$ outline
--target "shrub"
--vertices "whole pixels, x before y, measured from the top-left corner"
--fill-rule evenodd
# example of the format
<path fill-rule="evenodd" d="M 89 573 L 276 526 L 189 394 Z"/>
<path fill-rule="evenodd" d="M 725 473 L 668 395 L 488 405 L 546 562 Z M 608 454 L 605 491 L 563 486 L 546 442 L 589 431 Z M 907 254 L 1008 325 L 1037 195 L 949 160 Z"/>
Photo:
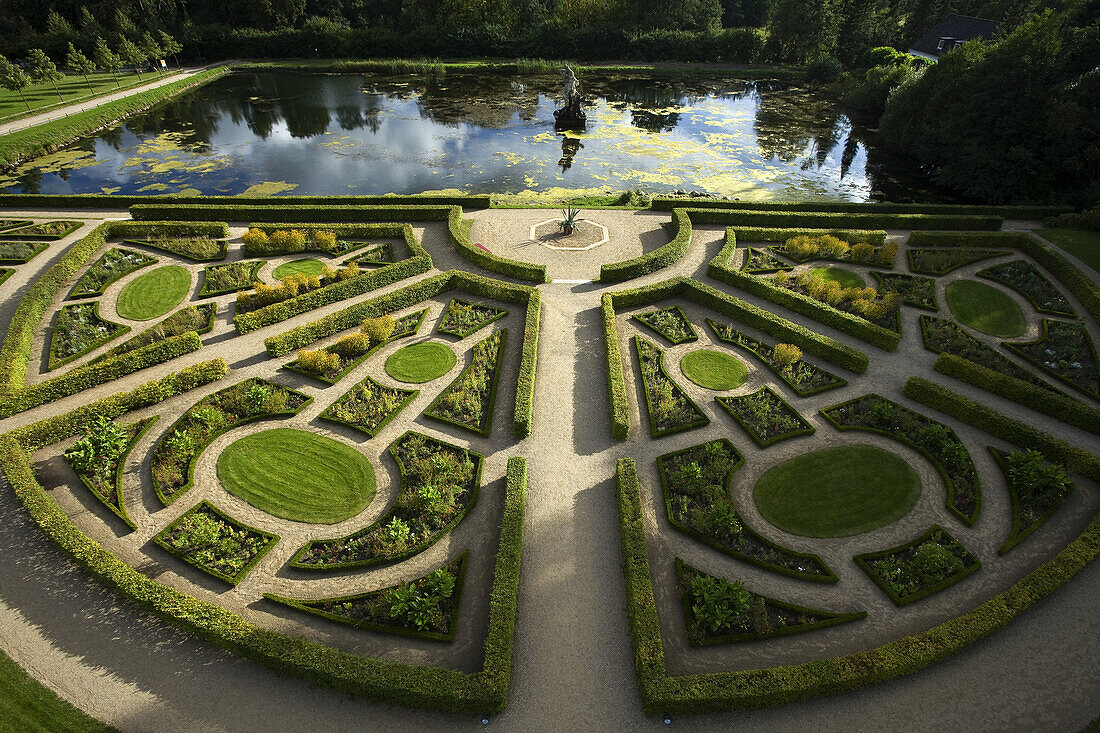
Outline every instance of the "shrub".
<path fill-rule="evenodd" d="M 840 61 L 833 55 L 823 54 L 818 56 L 807 65 L 805 74 L 808 81 L 827 82 L 833 81 L 838 78 L 843 69 Z"/>
<path fill-rule="evenodd" d="M 861 263 L 865 263 L 871 261 L 875 254 L 875 247 L 868 243 L 859 243 L 852 246 L 848 257 L 854 262 Z"/>
<path fill-rule="evenodd" d="M 313 245 L 318 249 L 329 251 L 335 251 L 337 239 L 334 232 L 326 230 L 317 230 L 313 232 Z"/>
<path fill-rule="evenodd" d="M 777 343 L 773 350 L 772 361 L 781 370 L 786 370 L 790 368 L 802 358 L 803 354 L 802 350 L 793 344 L 785 343 Z"/>
<path fill-rule="evenodd" d="M 313 372 L 324 374 L 339 370 L 341 364 L 341 360 L 339 355 L 326 350 L 311 350 L 303 349 L 298 352 L 299 366 L 303 369 Z"/>
<path fill-rule="evenodd" d="M 263 230 L 256 228 L 250 228 L 242 237 L 242 241 L 246 249 L 251 250 L 261 251 L 266 248 L 269 240 L 268 236 Z"/>
<path fill-rule="evenodd" d="M 333 351 L 340 356 L 347 358 L 354 358 L 360 356 L 370 350 L 372 343 L 372 339 L 368 334 L 362 333 L 344 335 L 333 345 Z"/>
<path fill-rule="evenodd" d="M 395 323 L 393 316 L 389 314 L 379 316 L 365 319 L 361 326 L 361 332 L 366 335 L 371 345 L 381 344 L 390 338 L 394 331 Z"/>

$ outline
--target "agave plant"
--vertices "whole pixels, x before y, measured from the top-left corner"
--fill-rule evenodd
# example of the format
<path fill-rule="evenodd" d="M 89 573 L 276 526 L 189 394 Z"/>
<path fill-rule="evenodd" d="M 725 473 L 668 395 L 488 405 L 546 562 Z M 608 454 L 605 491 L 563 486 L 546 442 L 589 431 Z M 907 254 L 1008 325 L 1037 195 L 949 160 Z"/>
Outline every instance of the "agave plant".
<path fill-rule="evenodd" d="M 563 218 L 559 223 L 559 229 L 568 235 L 578 228 L 580 210 L 573 208 L 560 209 Z"/>

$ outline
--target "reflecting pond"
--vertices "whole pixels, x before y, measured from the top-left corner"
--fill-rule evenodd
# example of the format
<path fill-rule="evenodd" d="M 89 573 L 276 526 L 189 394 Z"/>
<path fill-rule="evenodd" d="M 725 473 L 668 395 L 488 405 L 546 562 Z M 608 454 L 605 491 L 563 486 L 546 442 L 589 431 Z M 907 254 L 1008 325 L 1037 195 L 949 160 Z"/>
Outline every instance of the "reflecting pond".
<path fill-rule="evenodd" d="M 0 187 L 7 191 L 53 193 L 370 194 L 452 190 L 474 193 L 514 193 L 531 190 L 544 196 L 640 188 L 649 192 L 682 189 L 750 199 L 943 200 L 915 172 L 877 152 L 871 135 L 857 127 L 828 99 L 791 83 L 669 73 L 638 75 L 581 73 L 589 123 L 583 132 L 555 132 L 552 118 L 561 84 L 559 76 L 449 70 L 441 75 L 237 74 L 219 79 L 55 153 L 0 175 Z"/>

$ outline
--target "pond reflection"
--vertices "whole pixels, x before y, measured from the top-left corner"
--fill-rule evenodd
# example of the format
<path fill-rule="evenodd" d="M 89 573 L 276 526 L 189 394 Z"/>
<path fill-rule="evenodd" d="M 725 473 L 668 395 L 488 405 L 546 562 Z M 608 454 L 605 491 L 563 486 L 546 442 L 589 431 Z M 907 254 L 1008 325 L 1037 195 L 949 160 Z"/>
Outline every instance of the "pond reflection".
<path fill-rule="evenodd" d="M 240 74 L 225 77 L 0 177 L 0 188 L 11 192 L 208 193 L 413 193 L 429 190 L 505 193 L 643 189 L 647 191 L 695 190 L 747 199 L 940 199 L 918 176 L 878 155 L 869 139 L 826 98 L 788 83 L 693 75 L 581 75 L 589 124 L 584 131 L 555 133 L 552 115 L 561 86 L 558 74 L 540 75 L 450 71 L 439 75 Z"/>

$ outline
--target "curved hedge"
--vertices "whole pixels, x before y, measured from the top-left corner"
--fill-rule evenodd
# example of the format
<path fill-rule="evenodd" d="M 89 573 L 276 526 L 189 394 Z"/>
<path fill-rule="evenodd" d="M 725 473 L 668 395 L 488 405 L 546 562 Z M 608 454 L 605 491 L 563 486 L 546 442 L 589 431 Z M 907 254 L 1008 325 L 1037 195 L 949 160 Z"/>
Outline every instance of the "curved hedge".
<path fill-rule="evenodd" d="M 854 202 L 753 202 L 662 197 L 654 197 L 651 202 L 651 210 L 668 210 L 684 207 L 735 210 L 793 212 L 825 212 L 899 214 L 959 215 L 997 216 L 1014 219 L 1041 219 L 1071 210 L 1070 207 L 1057 206 L 929 204 Z"/>
<path fill-rule="evenodd" d="M 673 209 L 672 220 L 676 231 L 671 241 L 652 252 L 627 260 L 602 265 L 599 281 L 603 283 L 616 283 L 646 275 L 676 262 L 684 256 L 691 242 L 692 232 L 691 220 L 684 209 Z"/>
<path fill-rule="evenodd" d="M 647 713 L 697 713 L 777 705 L 854 689 L 914 672 L 954 654 L 1008 624 L 1014 618 L 1066 583 L 1100 553 L 1100 514 L 1096 514 L 1084 532 L 1057 555 L 1008 588 L 967 613 L 918 634 L 898 639 L 867 651 L 804 663 L 743 671 L 671 676 L 667 674 L 645 539 L 639 484 L 633 459 L 624 458 L 617 461 L 616 488 L 628 616 L 637 676 L 644 709 Z"/>
<path fill-rule="evenodd" d="M 448 230 L 452 244 L 461 256 L 472 263 L 489 270 L 508 276 L 539 283 L 547 282 L 546 266 L 504 258 L 475 246 L 469 241 L 469 226 L 462 218 L 463 210 L 457 206 L 451 209 L 448 215 Z"/>

